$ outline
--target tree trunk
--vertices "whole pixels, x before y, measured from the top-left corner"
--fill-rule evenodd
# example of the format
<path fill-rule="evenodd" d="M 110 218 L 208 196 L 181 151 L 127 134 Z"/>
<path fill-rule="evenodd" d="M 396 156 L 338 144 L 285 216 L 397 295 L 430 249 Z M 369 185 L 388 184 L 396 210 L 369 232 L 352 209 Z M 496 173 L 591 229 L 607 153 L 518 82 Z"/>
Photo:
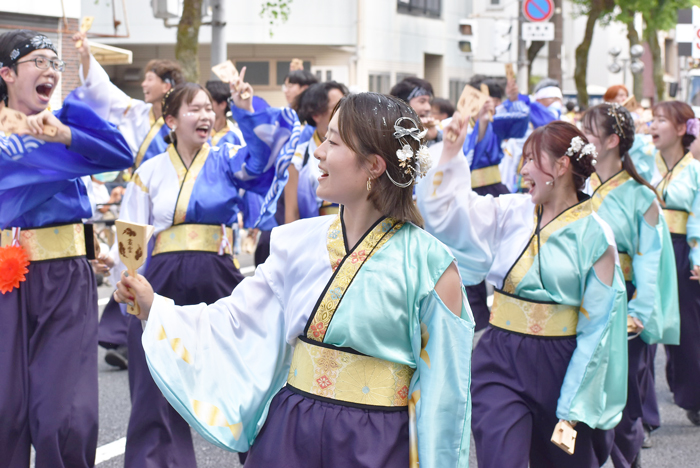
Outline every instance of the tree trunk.
<path fill-rule="evenodd" d="M 198 36 L 201 23 L 202 0 L 184 0 L 183 10 L 177 31 L 177 40 L 175 50 L 176 58 L 182 66 L 184 75 L 187 81 L 194 82 L 199 82 L 198 43 Z"/>
<path fill-rule="evenodd" d="M 588 106 L 589 97 L 587 91 L 587 69 L 589 52 L 593 36 L 595 23 L 601 15 L 603 11 L 603 1 L 591 1 L 591 9 L 588 14 L 584 38 L 575 51 L 576 62 L 574 78 L 576 84 L 578 101 L 579 105 Z"/>
<path fill-rule="evenodd" d="M 646 40 L 649 45 L 653 61 L 653 78 L 656 89 L 656 103 L 663 101 L 665 97 L 666 87 L 663 77 L 664 77 L 664 67 L 662 62 L 661 49 L 659 43 L 657 30 L 647 24 L 644 33 Z"/>
<path fill-rule="evenodd" d="M 639 74 L 632 74 L 633 78 L 633 93 L 638 103 L 642 101 L 643 95 L 643 74 L 641 73 Z M 634 19 L 632 14 L 631 18 L 633 18 L 626 24 L 628 33 L 627 35 L 629 42 L 630 48 L 635 45 L 640 44 L 640 40 L 639 35 L 634 25 Z"/>
<path fill-rule="evenodd" d="M 530 46 L 527 51 L 528 66 L 527 75 L 528 89 L 522 91 L 528 93 L 532 86 L 530 82 L 533 63 L 540 50 L 544 47 L 545 43 L 544 41 L 532 41 Z"/>

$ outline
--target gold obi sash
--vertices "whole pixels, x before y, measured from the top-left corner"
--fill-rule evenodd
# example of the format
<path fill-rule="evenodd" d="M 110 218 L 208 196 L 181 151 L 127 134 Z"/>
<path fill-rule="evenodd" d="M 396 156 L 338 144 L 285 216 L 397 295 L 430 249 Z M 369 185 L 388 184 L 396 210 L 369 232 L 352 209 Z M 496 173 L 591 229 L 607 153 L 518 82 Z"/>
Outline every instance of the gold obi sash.
<path fill-rule="evenodd" d="M 579 308 L 568 305 L 531 301 L 496 290 L 490 316 L 490 324 L 496 327 L 521 334 L 549 337 L 564 337 L 576 335 Z"/>
<path fill-rule="evenodd" d="M 315 397 L 327 398 L 337 403 L 369 409 L 392 409 L 399 410 L 407 407 L 409 387 L 414 370 L 408 366 L 387 361 L 377 358 L 344 351 L 338 348 L 313 344 L 300 338 L 295 348 L 288 377 L 287 385 L 305 394 Z"/>
<path fill-rule="evenodd" d="M 625 253 L 619 252 L 619 257 L 621 269 L 623 273 L 625 281 L 632 281 L 632 274 L 633 270 L 632 265 L 632 260 L 631 256 Z"/>
<path fill-rule="evenodd" d="M 218 253 L 221 245 L 223 232 L 221 225 L 189 224 L 178 224 L 159 233 L 156 239 L 154 249 L 152 255 L 154 256 L 158 254 L 185 251 L 197 251 Z M 227 254 L 232 254 L 231 247 L 233 244 L 233 232 L 230 227 L 226 227 L 226 236 L 228 239 L 228 244 L 223 252 Z"/>
<path fill-rule="evenodd" d="M 83 224 L 78 223 L 32 229 L 21 229 L 19 237 L 19 243 L 26 252 L 31 262 L 86 256 L 85 229 Z M 11 245 L 13 241 L 12 229 L 2 230 L 0 238 L 0 247 Z"/>
<path fill-rule="evenodd" d="M 477 188 L 495 184 L 501 182 L 501 176 L 500 171 L 498 165 L 492 165 L 494 166 L 483 167 L 485 168 L 476 169 L 471 171 L 471 184 L 472 188 Z"/>
<path fill-rule="evenodd" d="M 334 214 L 338 214 L 339 212 L 339 206 L 336 204 L 330 203 L 332 202 L 323 201 L 321 206 L 319 210 L 319 215 L 322 216 Z"/>
<path fill-rule="evenodd" d="M 687 235 L 687 222 L 689 213 L 684 211 L 679 210 L 667 209 L 663 208 L 663 213 L 668 226 L 671 233 L 678 234 Z"/>

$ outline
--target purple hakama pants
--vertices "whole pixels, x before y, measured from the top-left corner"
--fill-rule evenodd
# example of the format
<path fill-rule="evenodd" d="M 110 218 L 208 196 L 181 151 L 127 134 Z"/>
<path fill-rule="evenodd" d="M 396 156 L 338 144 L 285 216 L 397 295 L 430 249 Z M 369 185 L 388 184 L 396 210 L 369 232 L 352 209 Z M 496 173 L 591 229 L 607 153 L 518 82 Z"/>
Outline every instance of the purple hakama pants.
<path fill-rule="evenodd" d="M 556 413 L 557 404 L 566 371 L 576 346 L 576 338 L 545 338 L 513 333 L 494 327 L 488 327 L 482 336 L 473 354 L 472 363 L 472 429 L 475 440 L 478 464 L 479 468 L 562 468 L 597 468 L 603 465 L 611 452 L 613 435 L 611 431 L 594 430 L 581 422 L 576 425 L 577 436 L 575 454 L 569 455 L 552 443 L 550 439 L 558 420 Z"/>
<path fill-rule="evenodd" d="M 102 314 L 98 328 L 98 342 L 101 347 L 108 349 L 113 349 L 122 346 L 126 346 L 127 342 L 130 317 L 123 314 L 120 306 L 114 299 L 112 295 Z"/>
<path fill-rule="evenodd" d="M 677 268 L 679 291 L 680 321 L 680 342 L 679 346 L 665 345 L 667 356 L 666 374 L 670 389 L 673 394 L 675 403 L 683 409 L 696 411 L 700 409 L 700 338 L 700 285 L 697 280 L 689 279 L 691 267 L 689 257 L 690 248 L 687 242 L 686 236 L 674 234 L 672 236 Z"/>
<path fill-rule="evenodd" d="M 128 427 L 125 457 L 125 468 L 196 468 L 196 462 L 190 428 L 188 424 L 167 401 L 153 380 L 147 365 L 141 340 L 142 330 L 141 320 L 131 316 L 128 335 L 129 363 L 128 369 L 132 408 Z M 230 255 L 221 256 L 205 252 L 177 252 L 157 255 L 151 258 L 145 275 L 156 293 L 172 299 L 177 305 L 210 304 L 230 295 L 243 277 L 235 266 Z"/>
<path fill-rule="evenodd" d="M 91 266 L 84 257 L 32 262 L 25 282 L 20 283 L 19 289 L 0 295 L 0 411 L 0 468 L 28 468 L 30 461 L 30 444 L 36 448 L 36 468 L 81 468 L 94 466 L 98 429 L 97 326 L 97 295 L 95 278 Z"/>
<path fill-rule="evenodd" d="M 319 400 L 295 392 L 288 387 L 283 387 L 272 400 L 267 420 L 248 453 L 245 468 L 406 468 L 409 464 L 408 410 L 388 411 L 361 409 Z"/>

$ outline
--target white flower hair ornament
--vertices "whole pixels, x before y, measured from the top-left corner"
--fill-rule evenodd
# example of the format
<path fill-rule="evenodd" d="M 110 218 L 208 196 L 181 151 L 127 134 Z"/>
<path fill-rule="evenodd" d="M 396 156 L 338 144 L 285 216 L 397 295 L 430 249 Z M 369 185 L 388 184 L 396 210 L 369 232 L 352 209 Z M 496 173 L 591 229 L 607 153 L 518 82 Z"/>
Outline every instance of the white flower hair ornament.
<path fill-rule="evenodd" d="M 396 152 L 400 167 L 406 176 L 411 179 L 406 182 L 402 183 L 395 181 L 387 169 L 386 173 L 391 182 L 398 187 L 405 188 L 414 184 L 417 176 L 422 177 L 426 175 L 431 166 L 432 161 L 428 149 L 422 142 L 427 133 L 427 129 L 419 130 L 419 124 L 412 117 L 401 117 L 396 120 L 394 127 L 395 131 L 393 135 L 402 145 Z M 421 145 L 416 153 L 408 142 L 407 138 L 412 138 Z M 413 124 L 413 128 L 408 128 L 398 125 L 405 120 Z"/>
<path fill-rule="evenodd" d="M 592 159 L 591 163 L 594 167 L 597 163 L 597 152 L 595 147 L 592 143 L 585 144 L 583 140 L 578 136 L 577 136 L 572 139 L 569 147 L 566 153 L 567 156 L 572 157 L 578 153 L 575 161 L 580 161 L 581 157 L 590 155 Z"/>

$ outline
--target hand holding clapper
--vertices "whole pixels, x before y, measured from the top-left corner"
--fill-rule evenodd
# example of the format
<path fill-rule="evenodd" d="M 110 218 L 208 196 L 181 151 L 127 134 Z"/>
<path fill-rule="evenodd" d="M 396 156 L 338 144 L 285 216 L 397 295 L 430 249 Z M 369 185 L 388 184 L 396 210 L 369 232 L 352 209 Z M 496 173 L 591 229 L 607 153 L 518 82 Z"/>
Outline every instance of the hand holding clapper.
<path fill-rule="evenodd" d="M 138 268 L 142 266 L 146 260 L 147 254 L 148 243 L 154 232 L 154 227 L 149 225 L 140 224 L 117 220 L 115 223 L 117 231 L 117 239 L 119 250 L 120 259 L 126 267 L 128 272 L 132 277 L 136 278 Z M 134 301 L 133 306 L 127 305 L 127 313 L 134 315 L 139 315 L 139 309 L 138 303 Z"/>

